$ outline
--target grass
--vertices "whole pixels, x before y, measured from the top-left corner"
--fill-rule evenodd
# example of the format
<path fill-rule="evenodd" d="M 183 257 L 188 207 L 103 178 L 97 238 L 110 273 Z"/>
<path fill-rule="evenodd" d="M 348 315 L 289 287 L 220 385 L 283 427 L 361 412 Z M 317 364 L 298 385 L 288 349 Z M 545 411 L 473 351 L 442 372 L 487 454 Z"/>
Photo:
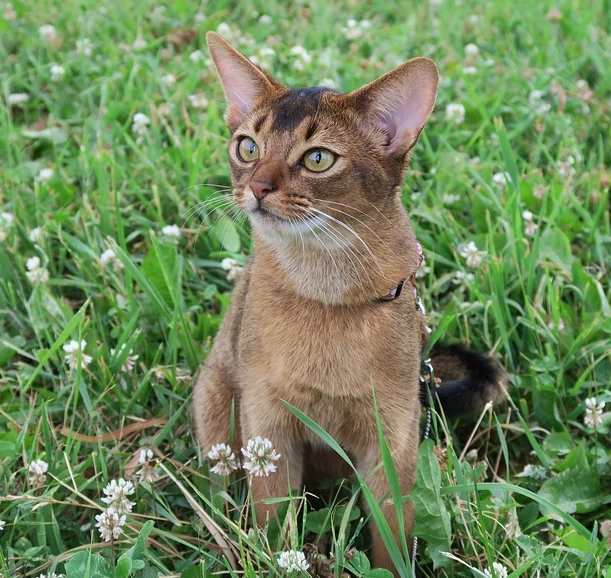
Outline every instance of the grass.
<path fill-rule="evenodd" d="M 0 574 L 3 578 L 65 573 L 69 576 L 179 576 L 191 578 L 222 572 L 250 575 L 278 574 L 277 552 L 292 549 L 307 552 L 312 574 L 382 577 L 367 561 L 363 481 L 345 482 L 330 504 L 308 513 L 302 495 L 282 499 L 281 516 L 264 531 L 249 530 L 250 492 L 241 480 L 212 476 L 194 441 L 189 412 L 192 376 L 208 351 L 233 287 L 220 263 L 228 256 L 243 264 L 251 247 L 246 224 L 214 211 L 208 215 L 192 210 L 229 184 L 222 92 L 206 59 L 204 32 L 221 26 L 246 53 L 256 56 L 289 86 L 329 83 L 348 91 L 415 55 L 432 55 L 440 66 L 442 81 L 436 110 L 415 150 L 403 197 L 426 255 L 426 272 L 418 284 L 433 326 L 444 327 L 443 338 L 495 351 L 512 376 L 511 403 L 501 413 L 484 413 L 478 423 L 435 421 L 433 439 L 420 447 L 418 483 L 412 497 L 418 506 L 419 576 L 476 577 L 497 562 L 512 576 L 610 578 L 609 523 L 611 516 L 611 413 L 603 413 L 597 428 L 585 423 L 587 398 L 611 405 L 610 224 L 611 9 L 608 0 L 517 2 L 453 0 L 415 4 L 338 2 L 166 3 L 21 0 L 0 19 L 0 214 L 0 279 L 0 522 Z M 93 518 L 102 512 L 102 489 L 113 479 L 134 476 L 142 448 L 152 448 L 159 479 L 137 485 L 124 534 L 111 543 L 101 541 Z M 49 463 L 40 488 L 28 483 L 30 463 L 39 459 Z M 461 251 L 471 241 L 485 254 L 480 265 L 470 269 Z M 73 340 L 87 342 L 70 369 L 63 347 Z M 372 21 L 349 40 L 348 19 Z M 151 122 L 134 132 L 134 114 L 145 113 Z M 452 104 L 464 105 L 464 120 L 449 118 Z M 312 61 L 289 52 L 297 43 L 305 47 Z M 179 238 L 162 234 L 163 226 L 179 225 Z M 42 37 L 39 28 L 54 25 L 57 38 Z M 29 101 L 15 104 L 9 94 L 28 93 Z M 100 256 L 110 247 L 117 259 L 103 263 Z M 195 39 L 175 31 L 183 26 L 197 31 Z M 405 543 L 391 545 L 400 558 Z"/>

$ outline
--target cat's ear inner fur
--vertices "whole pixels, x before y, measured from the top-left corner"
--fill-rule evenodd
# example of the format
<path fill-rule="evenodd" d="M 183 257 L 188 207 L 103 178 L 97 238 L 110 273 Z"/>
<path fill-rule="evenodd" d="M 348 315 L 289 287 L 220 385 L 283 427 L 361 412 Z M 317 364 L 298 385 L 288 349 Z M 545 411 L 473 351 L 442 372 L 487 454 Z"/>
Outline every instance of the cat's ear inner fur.
<path fill-rule="evenodd" d="M 206 36 L 208 47 L 229 104 L 226 113 L 226 121 L 232 133 L 241 124 L 254 108 L 255 104 L 262 96 L 284 88 L 281 84 L 260 69 L 238 51 L 219 35 L 213 32 L 209 32 Z"/>
<path fill-rule="evenodd" d="M 382 129 L 387 136 L 387 155 L 404 155 L 415 145 L 426 122 L 434 107 L 438 85 L 438 71 L 433 59 L 420 57 L 409 60 L 365 86 L 347 95 L 356 107 L 367 115 L 372 126 Z"/>

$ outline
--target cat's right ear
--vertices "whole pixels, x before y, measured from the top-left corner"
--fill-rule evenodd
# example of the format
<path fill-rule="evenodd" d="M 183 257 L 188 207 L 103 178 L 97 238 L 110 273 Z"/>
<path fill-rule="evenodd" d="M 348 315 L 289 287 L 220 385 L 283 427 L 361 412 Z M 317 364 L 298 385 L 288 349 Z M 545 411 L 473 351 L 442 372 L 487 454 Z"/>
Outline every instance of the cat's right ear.
<path fill-rule="evenodd" d="M 228 101 L 228 108 L 226 114 L 226 121 L 232 133 L 239 126 L 252 111 L 257 100 L 261 98 L 265 93 L 271 93 L 274 89 L 283 88 L 281 84 L 265 73 L 239 52 L 235 48 L 219 35 L 213 32 L 208 32 L 206 36 L 208 47 L 222 85 Z"/>

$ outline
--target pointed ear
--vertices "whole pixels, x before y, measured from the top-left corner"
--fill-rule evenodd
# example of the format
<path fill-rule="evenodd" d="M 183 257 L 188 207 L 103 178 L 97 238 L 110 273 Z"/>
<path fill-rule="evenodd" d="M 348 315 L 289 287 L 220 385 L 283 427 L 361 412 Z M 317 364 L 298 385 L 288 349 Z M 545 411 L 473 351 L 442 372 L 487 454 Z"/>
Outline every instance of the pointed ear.
<path fill-rule="evenodd" d="M 424 126 L 434 107 L 438 84 L 438 73 L 436 65 L 432 59 L 422 57 L 409 60 L 371 83 L 347 95 L 360 110 L 364 110 L 372 125 L 383 130 L 387 137 L 387 155 L 404 155 L 415 145 Z"/>
<path fill-rule="evenodd" d="M 228 108 L 226 114 L 226 120 L 229 127 L 232 132 L 239 126 L 252 110 L 257 99 L 267 92 L 275 88 L 282 88 L 282 85 L 261 70 L 220 36 L 213 32 L 208 32 L 206 36 L 209 50 L 228 101 Z"/>

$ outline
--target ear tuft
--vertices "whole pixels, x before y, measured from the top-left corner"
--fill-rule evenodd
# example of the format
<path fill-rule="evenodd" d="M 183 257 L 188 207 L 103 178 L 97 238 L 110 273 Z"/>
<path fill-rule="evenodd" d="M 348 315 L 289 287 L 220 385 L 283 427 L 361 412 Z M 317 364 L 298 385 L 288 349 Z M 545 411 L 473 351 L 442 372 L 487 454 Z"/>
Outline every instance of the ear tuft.
<path fill-rule="evenodd" d="M 208 32 L 206 37 L 209 50 L 228 101 L 228 108 L 226 114 L 227 124 L 232 132 L 236 129 L 252 111 L 258 99 L 274 89 L 282 88 L 282 85 L 264 72 L 238 51 L 228 42 L 215 32 Z"/>
<path fill-rule="evenodd" d="M 388 136 L 387 155 L 405 155 L 416 143 L 424 126 L 434 107 L 438 85 L 438 72 L 434 61 L 429 58 L 421 57 L 409 60 L 371 83 L 349 94 L 348 98 L 352 99 L 356 107 L 364 109 L 372 124 L 382 129 Z"/>

